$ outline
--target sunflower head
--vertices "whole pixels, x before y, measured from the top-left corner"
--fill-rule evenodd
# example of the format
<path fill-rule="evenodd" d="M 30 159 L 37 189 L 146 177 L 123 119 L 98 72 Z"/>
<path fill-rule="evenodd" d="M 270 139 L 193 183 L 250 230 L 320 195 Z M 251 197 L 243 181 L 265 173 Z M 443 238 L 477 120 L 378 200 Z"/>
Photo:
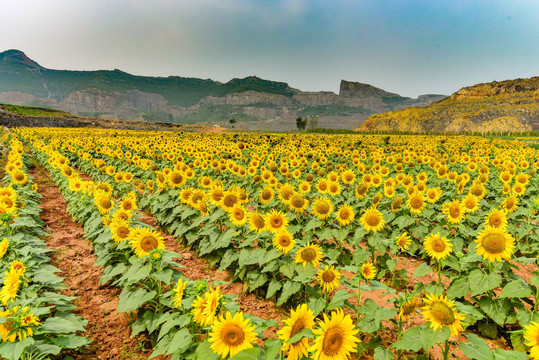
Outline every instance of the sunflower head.
<path fill-rule="evenodd" d="M 462 320 L 465 320 L 465 315 L 457 312 L 456 307 L 453 301 L 448 301 L 447 297 L 443 295 L 438 295 L 428 294 L 423 300 L 426 305 L 421 308 L 424 318 L 430 323 L 430 327 L 436 331 L 440 328 L 446 326 L 450 328 L 452 336 L 457 336 L 461 330 L 463 332 L 463 325 Z"/>
<path fill-rule="evenodd" d="M 385 221 L 382 214 L 379 210 L 374 207 L 371 207 L 364 212 L 360 219 L 360 224 L 366 229 L 364 230 L 375 232 L 380 230 L 385 226 Z"/>
<path fill-rule="evenodd" d="M 304 268 L 307 264 L 311 264 L 317 267 L 324 256 L 319 246 L 315 244 L 307 243 L 307 245 L 300 249 L 297 253 L 295 258 L 295 262 L 303 264 Z"/>
<path fill-rule="evenodd" d="M 485 259 L 491 262 L 500 261 L 503 259 L 510 259 L 515 247 L 515 239 L 502 227 L 494 228 L 496 227 L 486 226 L 481 233 L 480 233 L 475 241 L 477 244 L 475 249 L 478 255 L 481 255 Z"/>
<path fill-rule="evenodd" d="M 364 279 L 370 280 L 373 279 L 376 275 L 377 272 L 375 266 L 371 263 L 364 263 L 361 268 L 361 273 Z"/>
<path fill-rule="evenodd" d="M 428 256 L 432 257 L 439 261 L 440 260 L 446 258 L 452 251 L 452 245 L 450 241 L 445 237 L 441 237 L 439 233 L 435 234 L 431 234 L 426 237 L 424 241 L 424 247 Z"/>

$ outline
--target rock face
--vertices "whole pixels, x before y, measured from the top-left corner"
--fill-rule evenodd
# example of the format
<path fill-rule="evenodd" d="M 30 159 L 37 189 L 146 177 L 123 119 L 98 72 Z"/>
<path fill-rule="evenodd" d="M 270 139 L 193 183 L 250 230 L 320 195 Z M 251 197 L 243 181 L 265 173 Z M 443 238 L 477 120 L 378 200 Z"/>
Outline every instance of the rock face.
<path fill-rule="evenodd" d="M 367 131 L 404 131 L 457 132 L 476 131 L 480 132 L 495 131 L 539 131 L 539 76 L 528 79 L 520 79 L 481 84 L 463 88 L 443 100 L 422 108 L 414 107 L 398 111 L 392 111 L 381 114 L 373 114 L 356 130 Z"/>
<path fill-rule="evenodd" d="M 62 109 L 75 114 L 97 116 L 108 119 L 164 121 L 180 123 L 219 123 L 226 126 L 232 117 L 239 123 L 252 121 L 259 130 L 275 129 L 275 123 L 282 123 L 285 128 L 294 130 L 297 116 L 319 116 L 319 126 L 338 128 L 353 128 L 361 124 L 369 114 L 413 106 L 425 106 L 444 97 L 433 95 L 421 96 L 417 99 L 402 97 L 367 84 L 342 80 L 339 94 L 325 91 L 317 92 L 305 92 L 291 88 L 285 83 L 266 80 L 251 76 L 241 79 L 233 79 L 226 83 L 220 83 L 210 80 L 175 77 L 160 78 L 136 76 L 118 70 L 108 71 L 68 71 L 45 69 L 18 50 L 11 50 L 0 53 L 0 102 L 22 105 L 30 105 Z"/>

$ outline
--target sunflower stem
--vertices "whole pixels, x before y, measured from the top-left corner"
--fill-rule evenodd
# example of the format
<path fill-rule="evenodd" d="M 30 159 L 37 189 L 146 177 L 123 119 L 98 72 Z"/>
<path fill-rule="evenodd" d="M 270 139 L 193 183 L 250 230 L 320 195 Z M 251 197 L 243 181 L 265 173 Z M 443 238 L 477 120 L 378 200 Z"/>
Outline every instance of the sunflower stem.
<path fill-rule="evenodd" d="M 358 282 L 358 287 L 357 304 L 356 310 L 357 314 L 357 321 L 358 323 L 360 319 L 360 315 L 361 315 L 359 310 L 360 306 L 361 296 L 361 276 Z"/>
<path fill-rule="evenodd" d="M 402 333 L 402 325 L 403 325 L 401 320 L 399 318 L 398 325 L 398 329 L 397 340 L 400 340 Z M 397 352 L 397 360 L 400 360 L 402 357 L 402 351 L 400 348 Z"/>
<path fill-rule="evenodd" d="M 533 313 L 534 315 L 537 312 L 539 299 L 539 287 L 536 288 L 535 299 Z"/>
<path fill-rule="evenodd" d="M 441 279 L 442 274 L 441 269 L 441 265 L 440 261 L 437 261 L 437 265 L 438 271 L 437 270 L 438 276 L 438 283 L 440 286 L 442 282 Z"/>
<path fill-rule="evenodd" d="M 443 353 L 443 358 L 444 360 L 448 360 L 449 358 L 449 340 L 446 340 L 445 343 L 445 347 Z"/>

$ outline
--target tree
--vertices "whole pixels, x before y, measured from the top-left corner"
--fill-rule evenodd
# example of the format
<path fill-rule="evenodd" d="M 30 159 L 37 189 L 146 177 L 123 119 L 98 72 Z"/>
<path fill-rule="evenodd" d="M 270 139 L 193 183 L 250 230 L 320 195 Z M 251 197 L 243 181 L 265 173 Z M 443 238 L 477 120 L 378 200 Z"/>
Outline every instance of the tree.
<path fill-rule="evenodd" d="M 301 117 L 297 117 L 296 120 L 296 125 L 298 130 L 304 130 L 306 127 L 307 123 L 307 119 L 302 119 Z"/>
<path fill-rule="evenodd" d="M 233 118 L 228 121 L 230 122 L 228 123 L 233 124 L 237 122 L 235 119 L 235 118 Z"/>
<path fill-rule="evenodd" d="M 316 115 L 312 115 L 314 116 L 309 116 L 309 129 L 313 129 L 317 128 L 318 122 L 318 116 Z"/>

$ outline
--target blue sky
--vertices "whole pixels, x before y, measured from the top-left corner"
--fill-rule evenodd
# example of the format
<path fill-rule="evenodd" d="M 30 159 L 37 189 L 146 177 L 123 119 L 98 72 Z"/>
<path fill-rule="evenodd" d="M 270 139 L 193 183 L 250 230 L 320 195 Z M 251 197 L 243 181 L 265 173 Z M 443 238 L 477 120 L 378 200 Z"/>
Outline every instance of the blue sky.
<path fill-rule="evenodd" d="M 341 79 L 368 83 L 388 91 L 411 97 L 428 93 L 450 94 L 462 87 L 478 83 L 539 75 L 539 1 L 535 0 L 466 0 L 371 0 L 367 1 L 269 0 L 113 0 L 1 0 L 4 16 L 0 34 L 0 51 L 14 48 L 21 50 L 45 67 L 57 69 L 89 70 L 117 68 L 137 75 L 200 77 L 226 82 L 232 78 L 253 75 L 268 79 L 287 82 L 290 86 L 306 91 L 337 91 Z"/>

